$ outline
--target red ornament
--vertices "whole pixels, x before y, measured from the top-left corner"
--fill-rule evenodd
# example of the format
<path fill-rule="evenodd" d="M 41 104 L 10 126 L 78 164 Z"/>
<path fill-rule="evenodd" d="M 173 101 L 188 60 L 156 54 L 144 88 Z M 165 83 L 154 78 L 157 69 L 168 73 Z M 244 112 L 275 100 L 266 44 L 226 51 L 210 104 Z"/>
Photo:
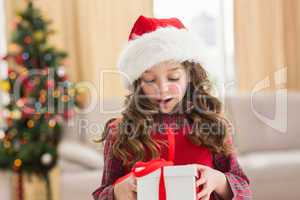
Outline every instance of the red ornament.
<path fill-rule="evenodd" d="M 33 82 L 29 80 L 27 81 L 26 81 L 24 85 L 25 87 L 26 92 L 29 93 L 27 92 L 32 92 L 34 90 L 34 86 L 35 86 Z"/>
<path fill-rule="evenodd" d="M 49 119 L 51 115 L 51 113 L 47 111 L 46 113 L 45 111 L 45 116 L 44 114 L 45 119 Z"/>
<path fill-rule="evenodd" d="M 47 80 L 46 84 L 46 88 L 49 89 L 53 89 L 55 85 L 55 84 L 54 80 Z"/>
<path fill-rule="evenodd" d="M 24 63 L 24 59 L 23 59 L 22 55 L 18 55 L 14 57 L 15 62 L 20 65 L 22 65 Z"/>
<path fill-rule="evenodd" d="M 35 109 L 34 109 L 30 107 L 26 106 L 22 109 L 22 116 L 26 118 L 27 117 L 35 113 Z"/>
<path fill-rule="evenodd" d="M 73 109 L 69 109 L 69 110 L 64 111 L 64 119 L 67 120 L 68 120 L 73 117 L 75 113 Z"/>
<path fill-rule="evenodd" d="M 24 43 L 27 44 L 31 44 L 32 42 L 32 38 L 30 36 L 26 36 L 24 39 Z"/>

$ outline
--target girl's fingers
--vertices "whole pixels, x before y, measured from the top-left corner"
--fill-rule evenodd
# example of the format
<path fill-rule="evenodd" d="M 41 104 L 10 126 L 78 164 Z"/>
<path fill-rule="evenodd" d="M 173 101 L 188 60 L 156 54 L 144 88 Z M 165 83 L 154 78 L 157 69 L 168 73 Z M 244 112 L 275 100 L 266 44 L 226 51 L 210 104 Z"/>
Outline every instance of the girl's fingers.
<path fill-rule="evenodd" d="M 133 194 L 129 194 L 127 198 L 127 200 L 136 200 L 137 198 L 135 193 L 131 193 Z"/>
<path fill-rule="evenodd" d="M 208 184 L 204 184 L 202 189 L 197 195 L 198 199 L 200 199 L 209 193 L 209 191 L 207 185 Z"/>
<path fill-rule="evenodd" d="M 205 176 L 204 178 L 202 175 L 200 179 L 196 181 L 196 186 L 199 187 L 199 186 L 205 184 L 203 183 L 207 183 L 206 182 Z"/>
<path fill-rule="evenodd" d="M 199 200 L 209 200 L 210 196 L 210 194 L 208 194 L 206 195 Z"/>
<path fill-rule="evenodd" d="M 136 177 L 133 177 L 133 182 L 136 186 L 137 182 Z"/>
<path fill-rule="evenodd" d="M 130 184 L 131 186 L 131 190 L 136 193 L 137 192 L 137 188 L 136 184 Z"/>
<path fill-rule="evenodd" d="M 133 199 L 131 200 L 137 200 L 137 193 L 134 193 L 132 196 Z"/>
<path fill-rule="evenodd" d="M 202 172 L 203 171 L 207 169 L 207 166 L 199 164 L 197 164 L 197 167 L 198 171 Z"/>

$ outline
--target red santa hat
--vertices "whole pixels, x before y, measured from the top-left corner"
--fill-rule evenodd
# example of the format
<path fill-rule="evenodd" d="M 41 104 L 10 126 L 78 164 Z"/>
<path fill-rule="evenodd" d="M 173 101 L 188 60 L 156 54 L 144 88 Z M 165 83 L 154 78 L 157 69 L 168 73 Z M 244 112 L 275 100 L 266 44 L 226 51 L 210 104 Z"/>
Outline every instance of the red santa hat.
<path fill-rule="evenodd" d="M 132 89 L 132 83 L 139 78 L 142 73 L 156 64 L 163 61 L 172 60 L 180 62 L 187 61 L 197 62 L 203 64 L 206 59 L 205 50 L 199 37 L 190 31 L 188 31 L 180 20 L 176 18 L 171 18 L 161 19 L 141 16 L 136 20 L 129 36 L 128 42 L 120 55 L 117 65 L 122 77 L 125 87 L 130 90 Z"/>

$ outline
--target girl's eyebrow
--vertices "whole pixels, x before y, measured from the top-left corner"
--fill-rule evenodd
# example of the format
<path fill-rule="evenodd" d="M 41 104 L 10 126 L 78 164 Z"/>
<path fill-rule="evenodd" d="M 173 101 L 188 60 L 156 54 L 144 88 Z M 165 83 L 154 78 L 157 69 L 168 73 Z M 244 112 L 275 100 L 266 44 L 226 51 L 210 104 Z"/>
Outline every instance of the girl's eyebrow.
<path fill-rule="evenodd" d="M 168 71 L 174 71 L 181 68 L 182 67 L 176 67 L 172 68 L 167 70 Z M 150 73 L 152 71 L 150 70 L 146 70 L 145 73 Z"/>
<path fill-rule="evenodd" d="M 180 68 L 181 67 L 174 67 L 176 68 L 172 68 L 167 71 L 174 71 Z"/>

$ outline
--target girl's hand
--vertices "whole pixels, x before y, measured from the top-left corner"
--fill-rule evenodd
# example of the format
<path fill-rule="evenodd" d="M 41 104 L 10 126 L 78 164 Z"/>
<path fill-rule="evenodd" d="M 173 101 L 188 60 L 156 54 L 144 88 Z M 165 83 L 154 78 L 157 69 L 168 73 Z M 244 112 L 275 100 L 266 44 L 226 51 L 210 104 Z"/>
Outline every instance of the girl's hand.
<path fill-rule="evenodd" d="M 223 191 L 225 186 L 226 186 L 227 182 L 225 175 L 221 172 L 207 166 L 198 164 L 197 166 L 198 172 L 199 175 L 200 173 L 200 179 L 197 180 L 196 184 L 197 188 L 201 186 L 202 186 L 202 190 L 197 194 L 197 199 L 200 200 L 209 200 L 212 192 L 215 191 L 218 193 L 218 191 Z"/>
<path fill-rule="evenodd" d="M 136 178 L 133 176 L 135 175 L 132 175 L 130 176 L 121 182 L 114 185 L 114 198 L 117 200 L 135 200 L 137 199 L 136 188 Z"/>

